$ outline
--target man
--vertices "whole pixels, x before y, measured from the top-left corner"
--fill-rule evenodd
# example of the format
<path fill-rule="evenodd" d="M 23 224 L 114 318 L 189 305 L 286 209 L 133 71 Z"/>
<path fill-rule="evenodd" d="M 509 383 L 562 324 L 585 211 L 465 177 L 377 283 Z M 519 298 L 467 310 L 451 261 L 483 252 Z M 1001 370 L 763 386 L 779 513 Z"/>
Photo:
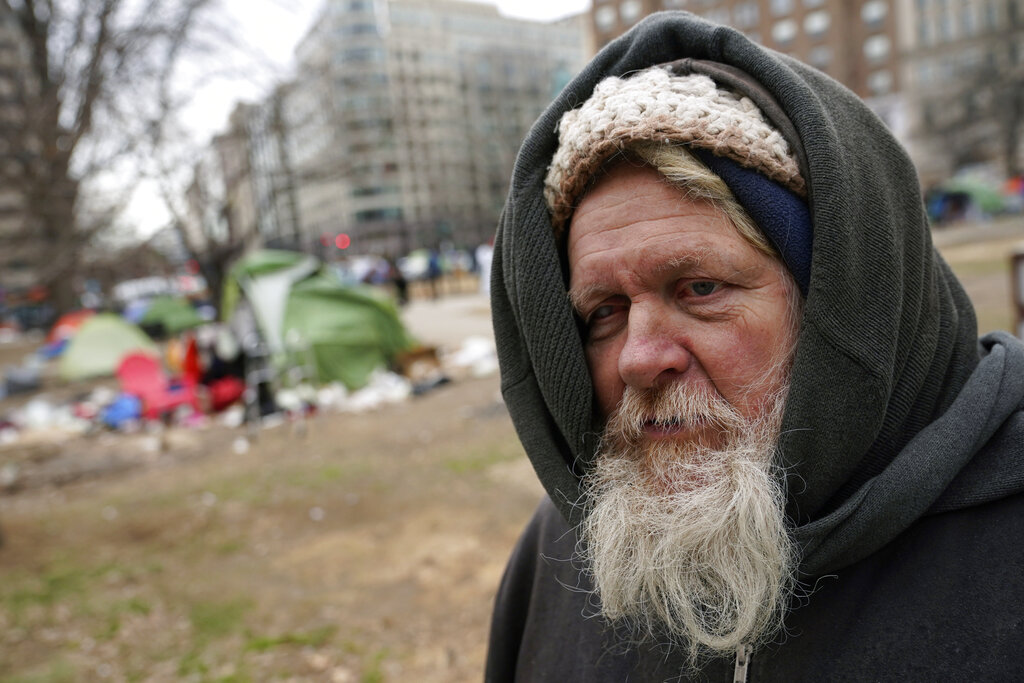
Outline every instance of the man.
<path fill-rule="evenodd" d="M 492 298 L 504 396 L 520 437 L 548 493 L 515 549 L 497 598 L 487 666 L 488 681 L 638 681 L 1019 680 L 1024 678 L 1024 575 L 1024 346 L 1005 333 L 977 341 L 974 311 L 956 279 L 932 246 L 914 169 L 893 137 L 856 97 L 821 73 L 751 43 L 739 33 L 678 12 L 652 16 L 603 50 L 544 113 L 521 148 L 495 247 Z"/>

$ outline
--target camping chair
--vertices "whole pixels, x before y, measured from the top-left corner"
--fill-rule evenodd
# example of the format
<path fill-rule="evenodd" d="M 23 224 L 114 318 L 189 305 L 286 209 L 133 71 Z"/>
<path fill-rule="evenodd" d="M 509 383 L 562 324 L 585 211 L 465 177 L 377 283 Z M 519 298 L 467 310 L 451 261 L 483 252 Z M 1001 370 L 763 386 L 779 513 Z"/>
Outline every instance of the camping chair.
<path fill-rule="evenodd" d="M 129 353 L 122 359 L 116 372 L 122 391 L 139 397 L 142 402 L 143 416 L 149 419 L 156 419 L 182 405 L 189 405 L 197 412 L 203 412 L 193 383 L 173 383 L 165 374 L 158 359 L 143 353 Z"/>

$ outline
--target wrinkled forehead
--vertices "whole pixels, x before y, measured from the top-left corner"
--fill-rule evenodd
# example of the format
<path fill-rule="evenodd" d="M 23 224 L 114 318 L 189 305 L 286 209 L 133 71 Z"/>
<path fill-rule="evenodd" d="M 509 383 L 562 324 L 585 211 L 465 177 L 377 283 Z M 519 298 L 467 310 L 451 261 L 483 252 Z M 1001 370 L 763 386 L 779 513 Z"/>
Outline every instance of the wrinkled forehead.
<path fill-rule="evenodd" d="M 692 185 L 685 176 L 693 170 L 699 174 L 709 173 L 727 186 L 723 191 L 714 190 L 713 199 L 726 208 L 741 234 L 760 250 L 777 251 L 805 294 L 809 281 L 812 228 L 806 201 L 806 186 L 795 151 L 786 139 L 751 99 L 719 84 L 707 75 L 692 73 L 678 75 L 672 65 L 659 65 L 626 76 L 605 78 L 581 106 L 563 113 L 558 130 L 559 143 L 546 175 L 544 193 L 556 237 L 562 242 L 576 206 L 604 174 L 624 157 L 628 161 L 639 145 L 685 148 L 701 162 L 678 174 L 673 170 L 670 182 L 691 192 Z"/>

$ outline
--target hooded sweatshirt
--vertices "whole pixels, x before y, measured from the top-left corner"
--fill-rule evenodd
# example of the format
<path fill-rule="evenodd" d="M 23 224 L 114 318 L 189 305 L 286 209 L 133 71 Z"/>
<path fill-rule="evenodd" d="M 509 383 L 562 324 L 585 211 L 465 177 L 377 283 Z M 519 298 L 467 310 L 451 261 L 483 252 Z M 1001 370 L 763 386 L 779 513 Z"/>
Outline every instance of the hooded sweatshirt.
<path fill-rule="evenodd" d="M 543 194 L 545 174 L 558 144 L 557 125 L 563 113 L 585 101 L 602 79 L 678 60 L 691 60 L 691 68 L 751 98 L 797 153 L 813 227 L 810 272 L 779 447 L 792 534 L 800 550 L 800 579 L 809 587 L 819 586 L 821 577 L 850 576 L 831 591 L 854 610 L 858 586 L 871 585 L 862 571 L 892 571 L 910 539 L 925 553 L 931 540 L 942 546 L 944 529 L 955 528 L 985 552 L 995 523 L 1006 542 L 1024 548 L 1021 495 L 1024 480 L 1024 345 L 1005 332 L 978 339 L 974 311 L 959 282 L 933 247 L 915 170 L 907 155 L 882 122 L 849 90 L 811 67 L 757 45 L 738 32 L 680 12 L 654 14 L 602 50 L 543 113 L 522 144 L 496 239 L 492 276 L 492 306 L 504 396 L 520 438 L 548 496 L 516 552 L 498 600 L 488 677 L 500 681 L 511 664 L 499 660 L 528 658 L 526 628 L 543 629 L 541 612 L 567 633 L 574 618 L 582 623 L 574 648 L 627 670 L 678 673 L 671 656 L 655 655 L 667 668 L 644 669 L 638 650 L 620 644 L 599 619 L 582 619 L 594 596 L 561 602 L 558 593 L 538 594 L 545 571 L 576 587 L 586 580 L 574 567 L 535 560 L 553 542 L 570 555 L 575 536 L 565 533 L 580 522 L 580 478 L 593 464 L 600 430 L 579 328 L 566 293 L 569 275 L 563 246 L 554 236 Z M 828 602 L 820 591 L 792 611 L 787 628 Z M 1024 579 L 978 589 L 1024 599 Z M 1021 620 L 1003 608 L 1004 626 L 1024 640 Z M 949 583 L 958 571 L 936 568 L 934 581 Z M 823 675 L 805 680 L 860 680 L 854 671 L 848 678 Z M 785 646 L 760 662 L 785 660 Z M 565 623 L 552 610 L 577 610 Z M 891 585 L 875 595 L 906 595 Z M 1009 560 L 1002 543 L 997 561 L 1002 568 Z M 517 641 L 504 651 L 502 641 Z M 538 660 L 532 672 L 545 671 Z"/>

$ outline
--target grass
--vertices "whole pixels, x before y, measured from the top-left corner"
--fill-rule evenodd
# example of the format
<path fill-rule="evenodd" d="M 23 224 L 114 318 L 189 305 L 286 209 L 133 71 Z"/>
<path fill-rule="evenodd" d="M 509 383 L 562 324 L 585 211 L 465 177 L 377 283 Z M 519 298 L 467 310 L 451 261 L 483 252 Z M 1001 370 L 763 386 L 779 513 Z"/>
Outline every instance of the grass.
<path fill-rule="evenodd" d="M 4 582 L 5 588 L 0 590 L 0 602 L 18 624 L 22 621 L 27 611 L 34 607 L 49 609 L 60 603 L 71 603 L 81 608 L 92 591 L 93 583 L 114 569 L 114 565 L 106 564 L 98 566 L 80 566 L 73 564 L 71 560 L 58 560 L 49 568 L 34 576 L 22 572 L 18 575 L 8 576 Z"/>
<path fill-rule="evenodd" d="M 954 260 L 950 262 L 950 266 L 960 278 L 997 275 L 1003 276 L 1008 280 L 1010 276 L 1009 260 L 1000 256 L 999 258 L 990 258 Z"/>
<path fill-rule="evenodd" d="M 44 669 L 38 673 L 28 673 L 1 678 L 4 683 L 71 683 L 76 680 L 76 673 L 74 667 L 61 657 L 45 665 Z"/>
<path fill-rule="evenodd" d="M 215 639 L 241 630 L 242 621 L 246 613 L 252 606 L 252 601 L 245 599 L 238 599 L 224 602 L 198 602 L 192 606 L 189 616 L 193 631 L 193 639 L 199 643 L 206 643 Z"/>
<path fill-rule="evenodd" d="M 382 683 L 384 680 L 384 674 L 381 668 L 382 664 L 389 654 L 387 648 L 382 648 L 370 657 L 365 669 L 364 670 L 361 679 L 361 683 Z"/>
<path fill-rule="evenodd" d="M 264 652 L 280 646 L 294 645 L 316 647 L 322 647 L 337 631 L 337 626 L 324 626 L 307 632 L 289 633 L 271 637 L 250 637 L 245 647 L 246 651 Z"/>
<path fill-rule="evenodd" d="M 120 632 L 124 615 L 138 615 L 145 616 L 151 614 L 152 608 L 148 602 L 140 598 L 135 597 L 129 599 L 113 603 L 108 610 L 106 617 L 106 628 L 97 634 L 99 640 L 104 641 L 111 640 Z"/>
<path fill-rule="evenodd" d="M 974 304 L 977 316 L 979 335 L 995 330 L 1012 330 L 1014 325 L 1012 294 L 1010 290 L 1010 253 L 1017 242 L 1009 241 L 954 246 L 942 251 L 948 263 L 965 287 Z"/>
<path fill-rule="evenodd" d="M 523 457 L 522 447 L 516 442 L 514 443 L 502 443 L 492 444 L 472 451 L 466 456 L 446 459 L 443 463 L 444 467 L 451 472 L 460 475 L 482 471 L 494 465 Z"/>

